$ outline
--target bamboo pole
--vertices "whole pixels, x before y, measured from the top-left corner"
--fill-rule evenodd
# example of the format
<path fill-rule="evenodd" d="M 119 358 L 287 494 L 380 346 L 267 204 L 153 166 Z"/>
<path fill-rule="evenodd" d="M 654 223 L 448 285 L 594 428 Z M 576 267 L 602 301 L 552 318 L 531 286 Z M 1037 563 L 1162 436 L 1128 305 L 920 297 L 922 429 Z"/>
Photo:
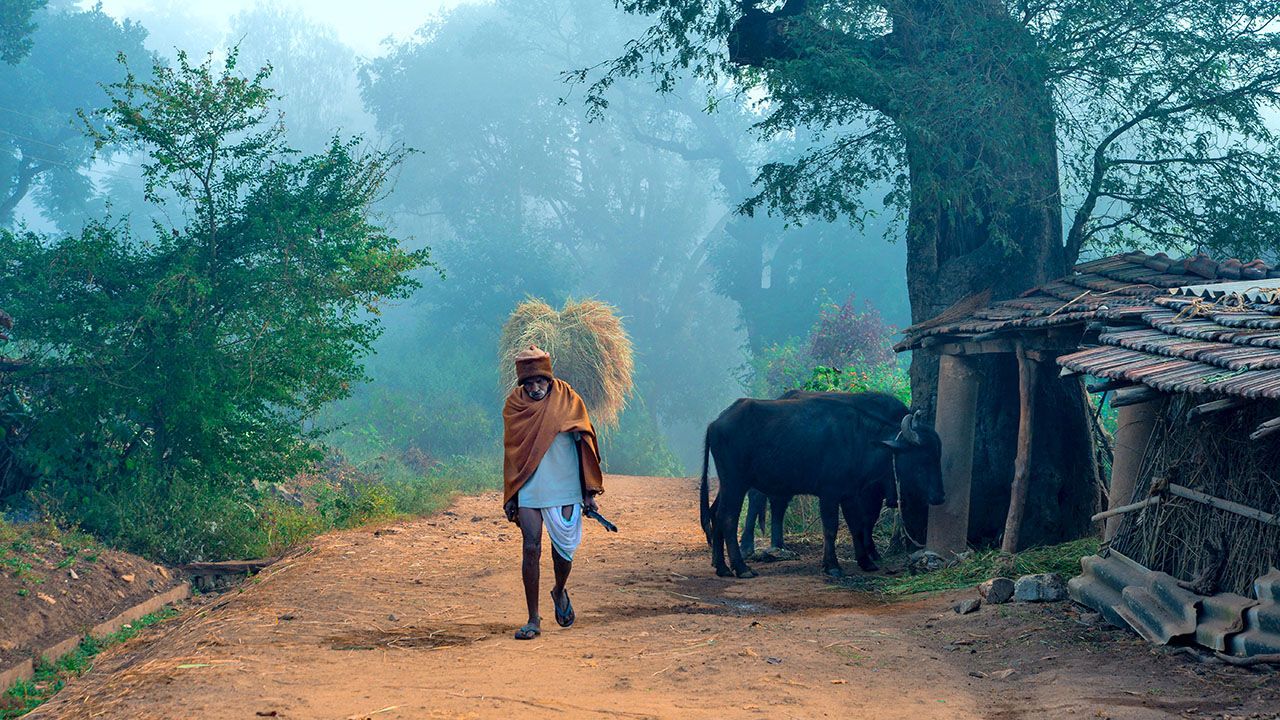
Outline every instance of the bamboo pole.
<path fill-rule="evenodd" d="M 1091 517 L 1091 522 L 1097 522 L 1109 518 L 1144 508 L 1158 503 L 1162 500 L 1161 496 L 1156 495 L 1137 502 L 1110 509 L 1096 514 Z"/>
<path fill-rule="evenodd" d="M 1175 484 L 1169 483 L 1168 492 L 1173 495 L 1205 504 L 1215 508 L 1253 519 L 1266 524 L 1280 525 L 1280 517 L 1270 513 L 1259 510 L 1231 501 L 1219 498 Z"/>
<path fill-rule="evenodd" d="M 1029 485 L 1030 466 L 1033 438 L 1036 379 L 1038 364 L 1027 356 L 1025 345 L 1019 341 L 1015 349 L 1019 370 L 1019 385 L 1020 409 L 1017 446 L 1009 506 L 1002 543 L 1002 552 L 1013 553 L 1017 551 Z"/>

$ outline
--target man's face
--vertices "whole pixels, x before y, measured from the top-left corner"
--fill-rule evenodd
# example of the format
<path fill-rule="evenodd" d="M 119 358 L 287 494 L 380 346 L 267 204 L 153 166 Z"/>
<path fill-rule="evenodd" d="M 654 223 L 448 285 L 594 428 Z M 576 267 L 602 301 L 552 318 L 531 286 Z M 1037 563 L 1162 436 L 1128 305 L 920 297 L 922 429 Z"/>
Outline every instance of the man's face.
<path fill-rule="evenodd" d="M 544 377 L 533 377 L 525 380 L 522 385 L 527 395 L 534 401 L 539 401 L 545 398 L 549 391 L 550 387 L 550 381 Z"/>

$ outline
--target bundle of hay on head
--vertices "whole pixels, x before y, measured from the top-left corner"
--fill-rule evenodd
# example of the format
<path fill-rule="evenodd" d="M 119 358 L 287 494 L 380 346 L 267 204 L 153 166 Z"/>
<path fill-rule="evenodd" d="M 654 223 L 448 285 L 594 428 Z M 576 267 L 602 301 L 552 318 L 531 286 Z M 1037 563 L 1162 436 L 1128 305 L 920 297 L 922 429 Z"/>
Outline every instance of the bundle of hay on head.
<path fill-rule="evenodd" d="M 555 376 L 569 383 L 582 398 L 595 425 L 601 429 L 615 426 L 633 386 L 633 349 L 614 306 L 596 300 L 568 301 L 559 312 L 543 301 L 531 299 L 519 304 L 504 326 L 500 344 L 500 357 L 504 390 L 516 385 L 514 362 L 516 353 L 534 344 L 550 353 Z"/>

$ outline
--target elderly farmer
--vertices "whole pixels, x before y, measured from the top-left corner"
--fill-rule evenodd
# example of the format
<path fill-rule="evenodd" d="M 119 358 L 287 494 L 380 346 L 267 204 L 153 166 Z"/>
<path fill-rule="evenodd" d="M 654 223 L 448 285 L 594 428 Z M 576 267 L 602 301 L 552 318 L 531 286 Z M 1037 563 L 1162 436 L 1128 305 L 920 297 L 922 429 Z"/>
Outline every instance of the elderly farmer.
<path fill-rule="evenodd" d="M 508 520 L 520 526 L 523 537 L 522 573 L 529 621 L 515 633 L 515 639 L 533 639 L 541 633 L 538 601 L 542 529 L 545 524 L 552 546 L 555 583 L 551 591 L 557 624 L 569 628 L 576 618 L 565 585 L 570 573 L 574 554 L 581 540 L 583 508 L 597 510 L 595 496 L 603 491 L 597 438 L 583 401 L 568 383 L 553 376 L 550 355 L 533 345 L 515 356 L 518 385 L 508 395 L 504 409 L 504 507 Z"/>

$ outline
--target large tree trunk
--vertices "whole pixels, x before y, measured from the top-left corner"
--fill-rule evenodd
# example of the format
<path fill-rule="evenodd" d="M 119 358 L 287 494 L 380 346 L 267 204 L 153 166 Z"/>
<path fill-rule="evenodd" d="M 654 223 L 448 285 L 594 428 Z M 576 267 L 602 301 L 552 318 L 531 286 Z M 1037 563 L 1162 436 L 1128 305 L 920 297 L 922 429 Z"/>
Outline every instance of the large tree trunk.
<path fill-rule="evenodd" d="M 850 64 L 850 73 L 875 73 L 874 77 L 849 77 L 854 96 L 891 117 L 904 138 L 910 185 L 907 276 L 913 322 L 926 321 L 970 294 L 990 290 L 994 299 L 1009 298 L 1066 273 L 1075 260 L 1064 251 L 1053 101 L 1032 38 L 996 0 L 906 1 L 889 4 L 894 32 L 873 41 L 847 40 L 862 62 Z M 1098 493 L 1088 410 L 1079 382 L 1048 374 L 1037 390 L 1041 418 L 1034 448 L 1023 547 L 1074 538 L 1088 532 Z M 1017 366 L 1012 353 L 983 358 L 975 440 L 970 541 L 990 542 L 1003 530 L 1016 447 L 1019 400 Z M 739 60 L 755 63 L 803 56 L 805 50 L 789 40 L 786 7 L 776 18 L 754 10 L 739 23 L 755 30 L 737 35 Z M 913 398 L 932 417 L 936 400 L 938 357 L 919 351 L 913 355 L 911 374 Z M 918 541 L 924 533 L 922 518 L 907 517 L 908 528 Z M 741 47 L 756 37 L 755 55 Z"/>

